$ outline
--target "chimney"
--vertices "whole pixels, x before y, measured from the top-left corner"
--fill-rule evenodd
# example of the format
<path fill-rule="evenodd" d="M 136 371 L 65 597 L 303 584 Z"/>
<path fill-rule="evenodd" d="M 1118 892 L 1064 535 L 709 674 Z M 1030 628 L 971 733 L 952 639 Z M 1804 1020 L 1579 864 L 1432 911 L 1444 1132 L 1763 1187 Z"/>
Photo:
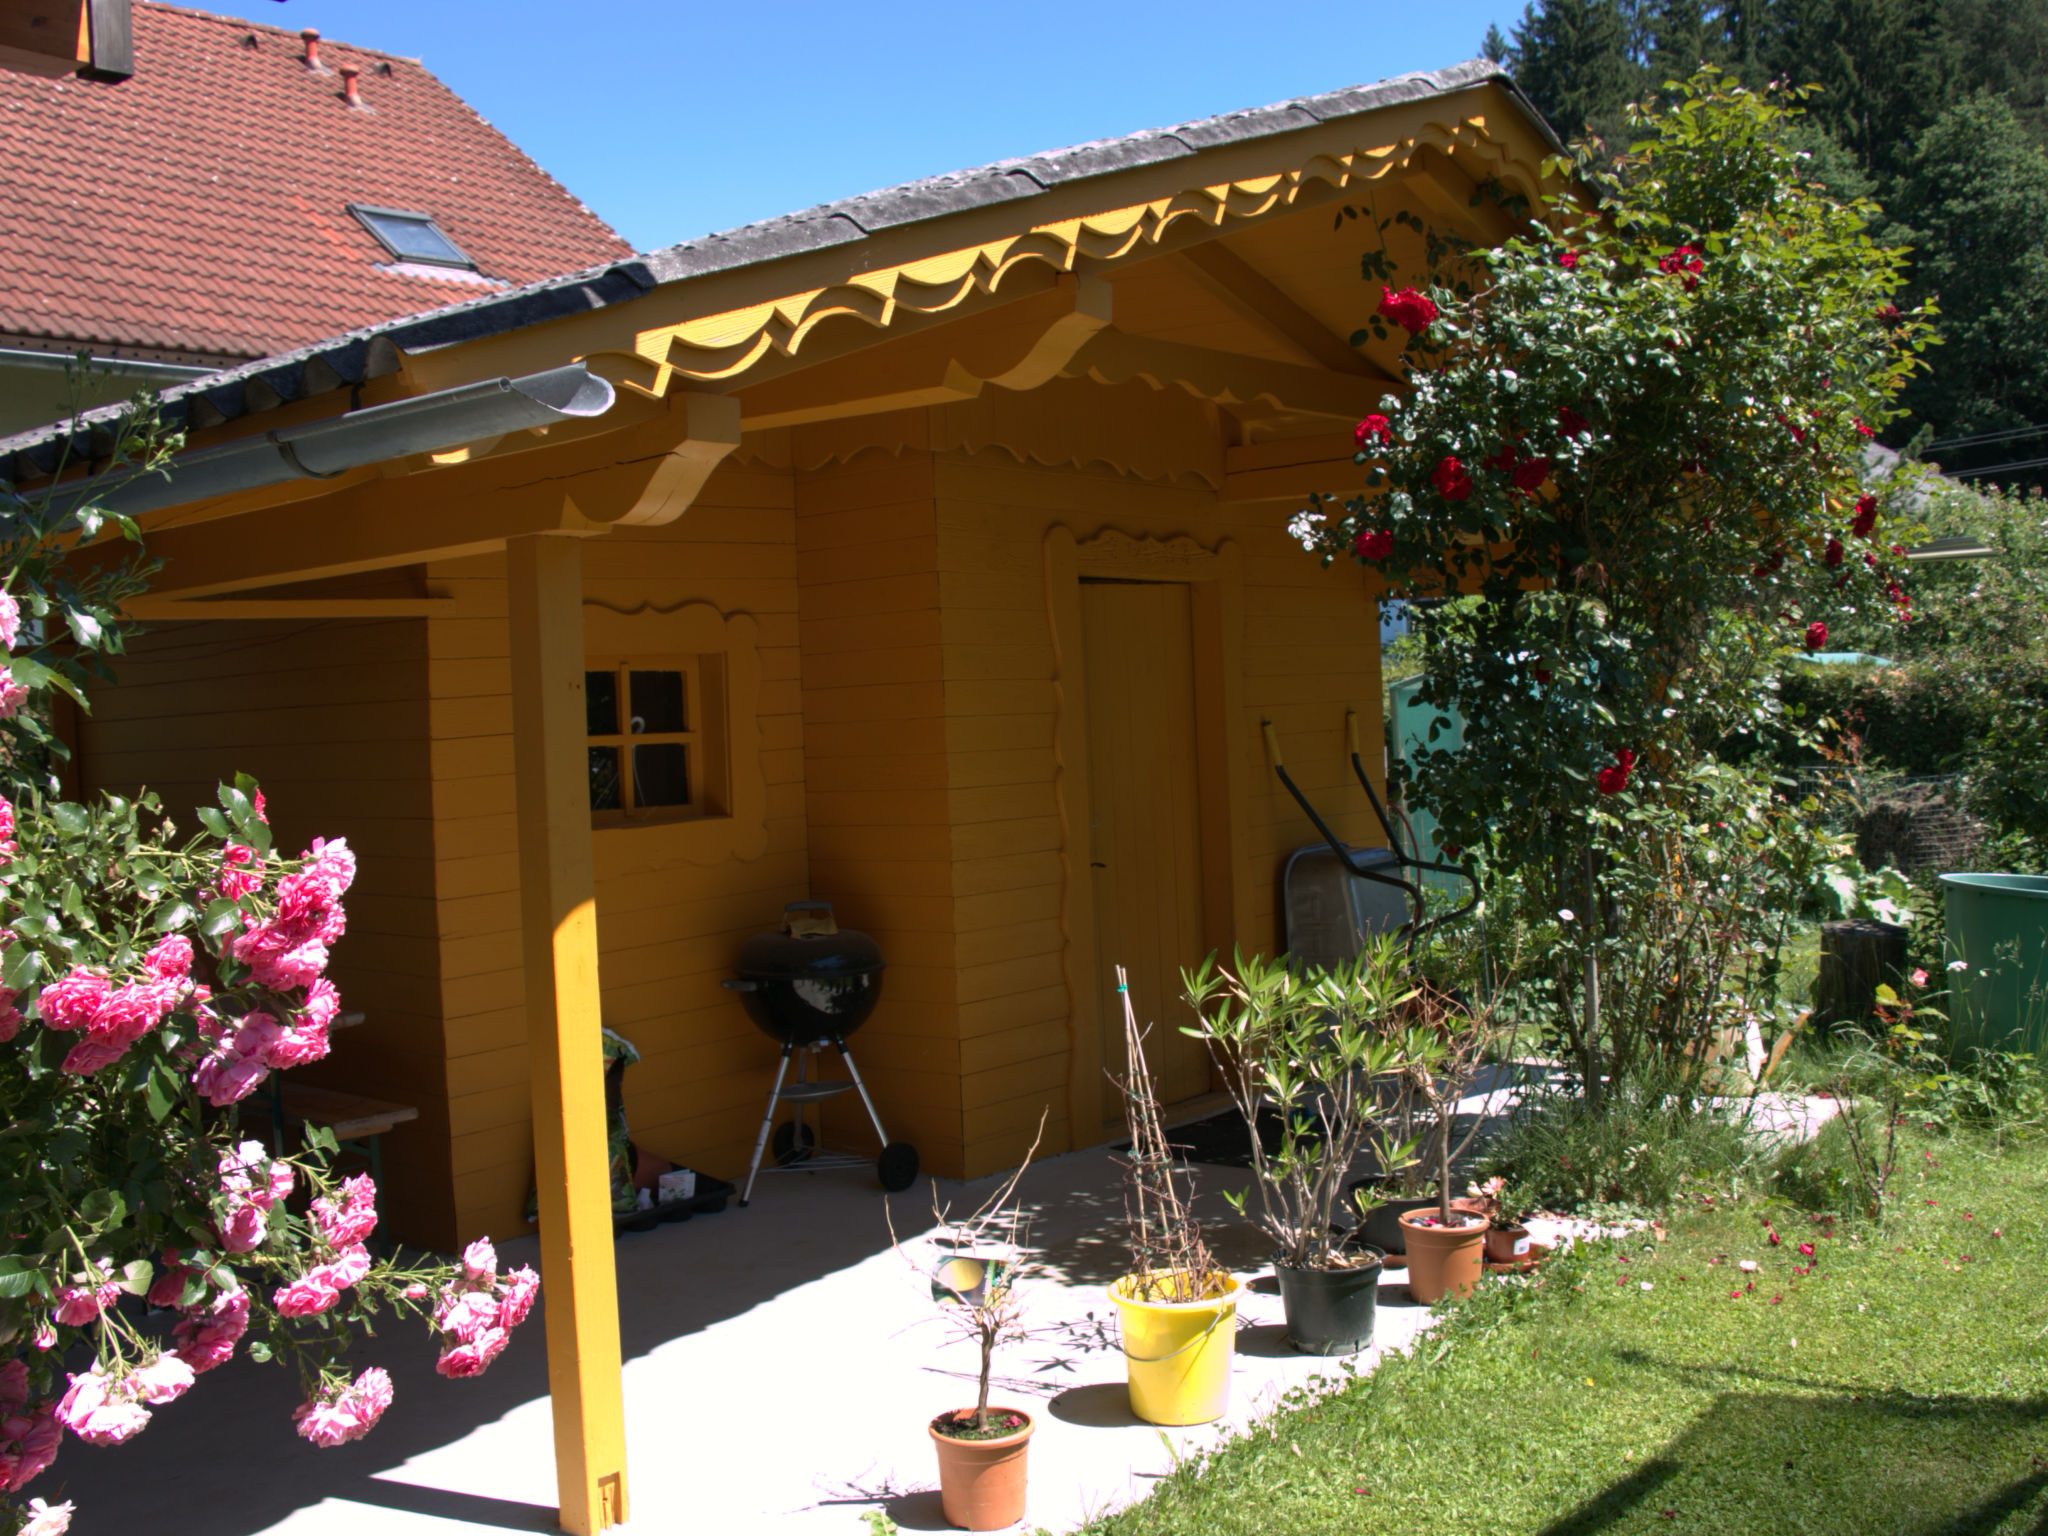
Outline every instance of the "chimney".
<path fill-rule="evenodd" d="M 320 62 L 318 50 L 320 35 L 317 29 L 305 28 L 300 33 L 304 46 L 303 61 L 308 70 L 317 73 L 326 73 Z"/>
<path fill-rule="evenodd" d="M 346 104 L 351 107 L 359 107 L 363 105 L 359 93 L 358 83 L 360 72 L 358 66 L 344 65 L 339 70 L 343 83 L 343 97 Z"/>

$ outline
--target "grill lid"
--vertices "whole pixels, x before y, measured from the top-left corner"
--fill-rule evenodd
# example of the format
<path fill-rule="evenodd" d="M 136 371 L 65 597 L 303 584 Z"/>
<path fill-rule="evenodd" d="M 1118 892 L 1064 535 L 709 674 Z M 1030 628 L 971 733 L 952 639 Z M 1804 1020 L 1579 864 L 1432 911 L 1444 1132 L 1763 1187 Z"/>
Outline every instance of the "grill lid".
<path fill-rule="evenodd" d="M 837 928 L 828 903 L 792 903 L 785 910 L 784 931 L 755 935 L 742 945 L 734 968 L 740 977 L 754 980 L 818 980 L 864 975 L 880 971 L 884 964 L 878 943 L 865 933 Z"/>

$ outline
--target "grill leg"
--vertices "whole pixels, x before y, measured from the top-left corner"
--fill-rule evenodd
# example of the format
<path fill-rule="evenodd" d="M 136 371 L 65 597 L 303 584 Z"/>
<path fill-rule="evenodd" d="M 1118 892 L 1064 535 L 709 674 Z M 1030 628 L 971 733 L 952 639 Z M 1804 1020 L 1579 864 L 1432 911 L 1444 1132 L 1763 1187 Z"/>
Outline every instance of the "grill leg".
<path fill-rule="evenodd" d="M 890 1144 L 874 1105 L 850 1053 L 842 1041 L 834 1041 L 837 1048 L 867 1111 L 880 1143 L 885 1148 Z"/>
<path fill-rule="evenodd" d="M 750 1203 L 751 1193 L 771 1132 L 774 1110 L 789 1067 L 791 1048 L 785 1046 L 782 1053 L 775 1082 L 771 1090 L 753 1153 L 747 1180 L 739 1202 L 743 1208 Z"/>

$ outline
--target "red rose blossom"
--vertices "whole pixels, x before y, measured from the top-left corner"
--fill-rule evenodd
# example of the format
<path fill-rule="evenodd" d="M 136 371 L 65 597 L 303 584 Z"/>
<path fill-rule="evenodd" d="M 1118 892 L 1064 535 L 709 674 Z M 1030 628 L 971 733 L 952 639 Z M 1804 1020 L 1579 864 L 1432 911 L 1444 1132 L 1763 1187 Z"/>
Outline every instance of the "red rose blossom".
<path fill-rule="evenodd" d="M 1873 430 L 1859 418 L 1855 418 L 1853 423 L 1856 431 L 1865 439 L 1874 438 L 1875 434 Z"/>
<path fill-rule="evenodd" d="M 1901 315 L 1897 305 L 1888 302 L 1876 311 L 1876 316 L 1880 322 L 1889 326 L 1900 323 Z"/>
<path fill-rule="evenodd" d="M 1579 260 L 1580 254 L 1577 250 L 1568 248 L 1561 252 L 1559 258 L 1559 263 L 1565 270 L 1571 270 L 1575 268 Z"/>
<path fill-rule="evenodd" d="M 1824 647 L 1828 638 L 1827 626 L 1822 621 L 1815 621 L 1807 624 L 1804 635 L 1804 646 L 1809 653 L 1816 652 Z"/>
<path fill-rule="evenodd" d="M 1390 290 L 1384 292 L 1377 312 L 1415 335 L 1423 333 L 1438 316 L 1439 310 L 1432 300 L 1414 289 Z"/>
<path fill-rule="evenodd" d="M 1635 753 L 1630 749 L 1622 748 L 1615 751 L 1616 763 L 1598 771 L 1597 783 L 1600 794 L 1611 796 L 1625 790 L 1636 759 Z"/>
<path fill-rule="evenodd" d="M 1361 451 L 1370 443 L 1385 443 L 1391 440 L 1391 431 L 1389 419 L 1380 413 L 1373 413 L 1360 420 L 1354 428 L 1354 442 Z"/>
<path fill-rule="evenodd" d="M 1588 420 L 1567 405 L 1558 408 L 1558 420 L 1561 429 L 1567 437 L 1576 437 L 1590 434 L 1591 428 Z"/>
<path fill-rule="evenodd" d="M 1534 492 L 1540 488 L 1549 476 L 1550 462 L 1547 458 L 1537 457 L 1523 460 L 1514 467 L 1511 477 L 1514 485 L 1523 491 Z"/>
<path fill-rule="evenodd" d="M 1867 494 L 1860 497 L 1855 504 L 1855 516 L 1850 530 L 1855 537 L 1868 538 L 1874 529 L 1876 519 L 1877 503 L 1874 495 Z"/>
<path fill-rule="evenodd" d="M 1662 273 L 1679 275 L 1687 292 L 1693 292 L 1698 286 L 1699 274 L 1703 272 L 1703 260 L 1698 248 L 1690 245 L 1681 245 L 1659 260 L 1659 269 Z"/>
<path fill-rule="evenodd" d="M 1462 502 L 1471 496 L 1474 486 L 1469 470 L 1454 456 L 1444 456 L 1431 475 L 1431 480 L 1439 494 L 1449 501 Z"/>
<path fill-rule="evenodd" d="M 1385 560 L 1391 553 L 1393 548 L 1393 536 L 1390 530 L 1383 529 L 1361 530 L 1354 543 L 1354 551 L 1360 559 L 1371 561 Z"/>
<path fill-rule="evenodd" d="M 1844 557 L 1844 550 L 1839 538 L 1830 536 L 1823 554 L 1823 559 L 1826 566 L 1831 569 L 1838 567 L 1842 564 Z"/>

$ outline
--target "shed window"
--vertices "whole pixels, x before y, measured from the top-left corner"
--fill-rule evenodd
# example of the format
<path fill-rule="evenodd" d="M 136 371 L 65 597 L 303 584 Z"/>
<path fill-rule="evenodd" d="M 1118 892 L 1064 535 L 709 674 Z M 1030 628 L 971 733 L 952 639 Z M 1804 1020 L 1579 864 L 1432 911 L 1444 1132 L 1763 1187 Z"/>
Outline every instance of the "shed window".
<path fill-rule="evenodd" d="M 590 803 L 595 823 L 602 825 L 723 814 L 712 793 L 722 760 L 721 725 L 711 675 L 716 672 L 718 658 L 688 656 L 659 658 L 593 658 L 585 675 Z"/>
<path fill-rule="evenodd" d="M 348 209 L 388 251 L 399 260 L 473 269 L 476 264 L 436 225 L 433 214 L 353 204 Z"/>

